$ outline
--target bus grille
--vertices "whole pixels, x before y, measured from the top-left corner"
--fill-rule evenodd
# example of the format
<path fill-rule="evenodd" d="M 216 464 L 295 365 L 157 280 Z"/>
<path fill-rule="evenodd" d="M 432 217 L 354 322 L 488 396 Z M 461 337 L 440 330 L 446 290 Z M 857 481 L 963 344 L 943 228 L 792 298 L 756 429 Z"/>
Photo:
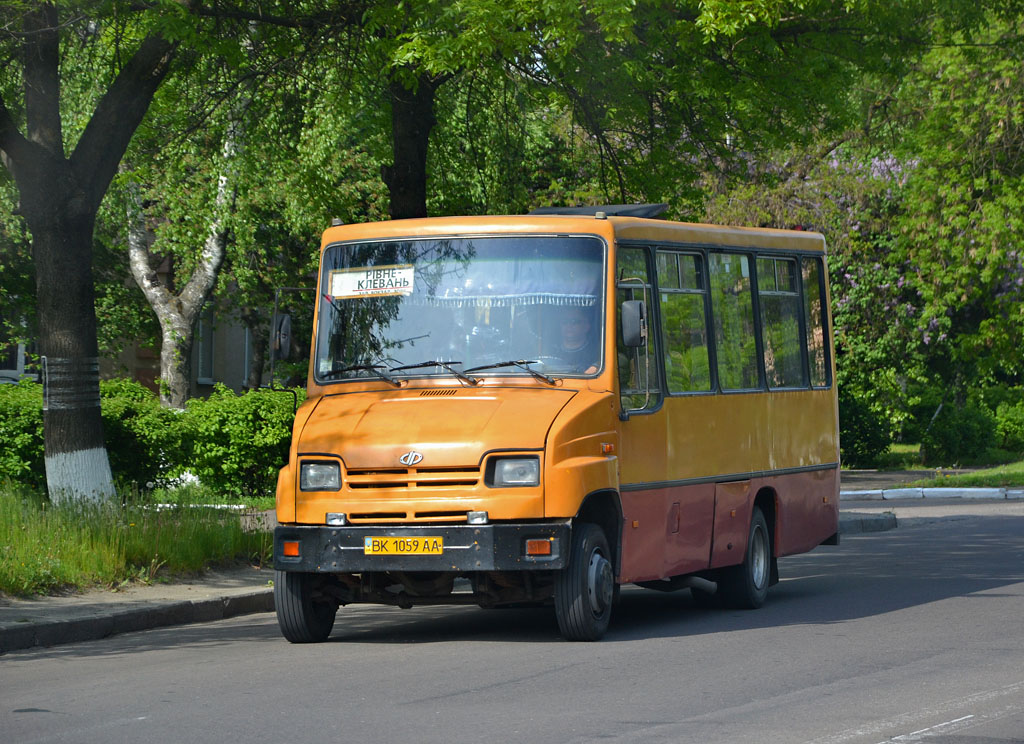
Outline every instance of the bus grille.
<path fill-rule="evenodd" d="M 345 481 L 347 487 L 355 490 L 412 489 L 471 488 L 476 486 L 480 479 L 480 468 L 422 468 L 400 469 L 352 469 L 347 471 Z"/>

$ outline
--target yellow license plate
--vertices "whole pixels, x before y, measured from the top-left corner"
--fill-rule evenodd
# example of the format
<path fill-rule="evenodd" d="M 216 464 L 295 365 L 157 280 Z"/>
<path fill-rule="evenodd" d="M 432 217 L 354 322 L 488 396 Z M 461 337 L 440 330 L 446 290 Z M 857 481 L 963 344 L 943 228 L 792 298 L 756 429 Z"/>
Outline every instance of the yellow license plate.
<path fill-rule="evenodd" d="M 364 554 L 369 555 L 439 555 L 443 553 L 443 538 L 430 536 L 426 537 L 381 537 L 366 537 L 364 544 Z"/>

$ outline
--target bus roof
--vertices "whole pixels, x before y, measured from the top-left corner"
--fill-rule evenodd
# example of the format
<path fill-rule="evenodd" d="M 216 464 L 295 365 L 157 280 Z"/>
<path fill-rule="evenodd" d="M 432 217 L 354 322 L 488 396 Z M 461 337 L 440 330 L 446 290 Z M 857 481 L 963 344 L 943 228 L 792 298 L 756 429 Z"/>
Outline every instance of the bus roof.
<path fill-rule="evenodd" d="M 750 247 L 817 252 L 823 252 L 825 248 L 824 236 L 812 231 L 722 226 L 632 217 L 583 215 L 562 215 L 462 216 L 409 219 L 333 226 L 324 231 L 322 246 L 332 243 L 380 239 L 438 237 L 463 234 L 488 235 L 507 233 L 571 233 L 600 235 L 622 241 L 668 243 L 745 248 Z"/>

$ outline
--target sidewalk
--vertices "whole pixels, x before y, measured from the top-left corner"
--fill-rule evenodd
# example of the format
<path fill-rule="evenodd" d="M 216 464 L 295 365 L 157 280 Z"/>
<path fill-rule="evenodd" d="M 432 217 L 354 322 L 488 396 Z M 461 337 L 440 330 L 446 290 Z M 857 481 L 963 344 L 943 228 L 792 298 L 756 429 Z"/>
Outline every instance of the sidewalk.
<path fill-rule="evenodd" d="M 170 584 L 138 585 L 120 591 L 94 590 L 74 595 L 25 599 L 0 598 L 0 654 L 20 649 L 99 639 L 121 633 L 174 625 L 218 620 L 244 614 L 273 611 L 272 569 L 243 566 L 206 572 L 203 576 Z M 998 504 L 974 500 L 961 488 L 959 498 L 944 497 L 940 502 L 919 494 L 912 500 L 893 501 L 887 494 L 896 492 L 901 484 L 923 476 L 915 474 L 895 473 L 873 474 L 871 481 L 866 481 L 855 472 L 842 474 L 843 490 L 840 505 L 840 536 L 894 529 L 899 523 L 948 518 L 953 514 L 996 508 L 1024 515 L 1024 498 L 1003 496 Z M 871 487 L 846 491 L 855 483 Z"/>

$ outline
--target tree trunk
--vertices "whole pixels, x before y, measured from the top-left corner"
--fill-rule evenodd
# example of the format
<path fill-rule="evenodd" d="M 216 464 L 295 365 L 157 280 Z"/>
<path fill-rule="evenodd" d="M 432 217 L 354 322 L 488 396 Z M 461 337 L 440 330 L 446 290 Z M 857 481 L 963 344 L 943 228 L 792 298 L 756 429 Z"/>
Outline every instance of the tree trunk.
<path fill-rule="evenodd" d="M 22 193 L 25 202 L 50 204 L 50 208 L 34 213 L 29 225 L 33 238 L 33 259 L 35 263 L 39 341 L 44 389 L 43 415 L 45 438 L 45 467 L 48 490 L 52 501 L 103 500 L 113 496 L 114 488 L 103 435 L 99 389 L 99 371 L 93 284 L 91 272 L 94 214 L 80 208 L 81 200 L 53 183 L 41 186 L 45 193 Z"/>
<path fill-rule="evenodd" d="M 436 91 L 443 80 L 422 74 L 414 91 L 398 80 L 393 80 L 389 86 L 391 100 L 392 114 L 393 164 L 382 169 L 382 174 L 390 195 L 390 212 L 392 219 L 426 217 L 427 173 L 426 166 L 430 134 L 436 122 L 433 110 Z"/>

